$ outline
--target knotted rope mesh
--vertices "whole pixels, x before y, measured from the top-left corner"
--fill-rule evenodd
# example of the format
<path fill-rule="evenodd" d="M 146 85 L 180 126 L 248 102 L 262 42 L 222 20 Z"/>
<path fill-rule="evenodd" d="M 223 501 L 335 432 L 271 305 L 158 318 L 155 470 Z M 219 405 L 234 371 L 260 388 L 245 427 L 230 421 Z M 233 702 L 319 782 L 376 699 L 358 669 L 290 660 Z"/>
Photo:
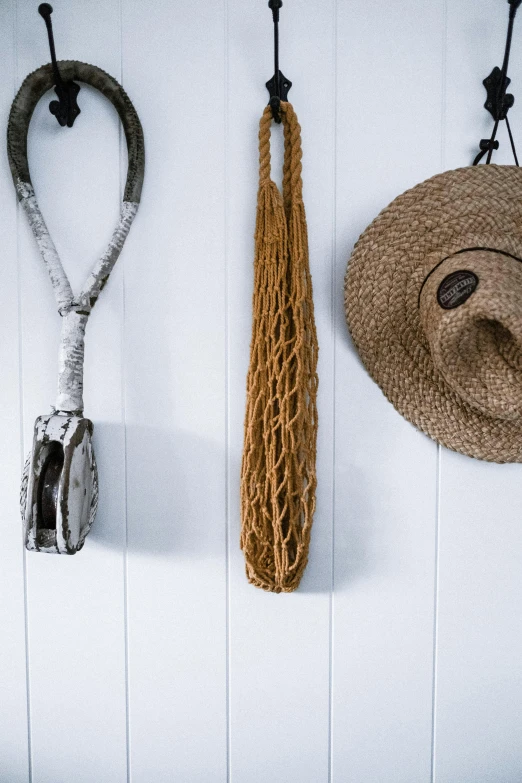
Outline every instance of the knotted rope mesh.
<path fill-rule="evenodd" d="M 270 107 L 266 108 L 261 119 L 259 132 L 260 164 L 255 246 L 252 340 L 247 385 L 247 402 L 241 480 L 241 506 L 242 514 L 241 547 L 245 553 L 247 579 L 256 586 L 272 592 L 291 592 L 297 588 L 307 563 L 311 529 L 315 506 L 317 418 L 316 402 L 318 379 L 316 371 L 318 348 L 314 317 L 305 210 L 302 198 L 301 129 L 291 103 L 281 102 L 281 115 L 284 128 L 283 194 L 271 179 L 270 139 L 272 116 Z"/>

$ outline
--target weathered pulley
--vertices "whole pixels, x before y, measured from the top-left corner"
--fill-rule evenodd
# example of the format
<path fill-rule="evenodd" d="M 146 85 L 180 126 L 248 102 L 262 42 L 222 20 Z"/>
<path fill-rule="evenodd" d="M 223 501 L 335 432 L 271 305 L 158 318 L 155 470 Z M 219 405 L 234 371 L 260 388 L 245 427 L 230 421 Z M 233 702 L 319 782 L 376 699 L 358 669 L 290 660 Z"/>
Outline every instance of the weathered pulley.
<path fill-rule="evenodd" d="M 97 471 L 91 439 L 94 426 L 89 419 L 59 413 L 41 416 L 36 420 L 32 450 L 27 460 L 22 480 L 21 509 L 25 527 L 25 539 L 27 548 L 31 550 L 72 554 L 82 547 L 96 514 L 98 499 Z"/>
<path fill-rule="evenodd" d="M 107 250 L 94 266 L 78 296 L 74 295 L 58 254 L 40 211 L 30 179 L 27 155 L 27 135 L 32 114 L 39 100 L 55 84 L 52 64 L 41 67 L 25 79 L 13 103 L 9 118 L 7 140 L 9 162 L 18 197 L 26 214 L 51 280 L 62 320 L 57 403 L 51 413 L 38 417 L 35 424 L 32 450 L 27 460 L 22 478 L 21 511 L 24 524 L 26 547 L 31 550 L 72 555 L 81 548 L 96 514 L 98 499 L 97 471 L 92 443 L 93 423 L 83 416 L 83 373 L 85 329 L 89 315 L 118 258 L 139 205 L 144 173 L 144 145 L 142 127 L 131 101 L 116 80 L 97 67 L 76 61 L 63 61 L 58 63 L 64 81 L 75 79 L 99 90 L 116 108 L 124 128 L 128 151 L 128 172 L 120 218 Z"/>

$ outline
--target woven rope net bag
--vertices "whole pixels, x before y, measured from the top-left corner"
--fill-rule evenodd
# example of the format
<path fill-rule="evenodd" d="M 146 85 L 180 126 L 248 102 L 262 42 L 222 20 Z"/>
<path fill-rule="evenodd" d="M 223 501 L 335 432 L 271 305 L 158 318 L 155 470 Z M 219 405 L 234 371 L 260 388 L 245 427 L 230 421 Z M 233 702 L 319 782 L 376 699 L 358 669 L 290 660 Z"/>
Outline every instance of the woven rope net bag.
<path fill-rule="evenodd" d="M 252 340 L 247 385 L 247 402 L 241 480 L 241 507 L 242 515 L 241 546 L 245 554 L 247 579 L 257 587 L 277 593 L 294 591 L 298 586 L 307 563 L 312 521 L 315 507 L 317 416 L 316 401 L 318 381 L 316 370 L 318 351 L 308 254 L 307 228 L 302 195 L 300 127 L 291 103 L 280 102 L 285 144 L 282 195 L 270 175 L 270 139 L 272 116 L 270 107 L 266 108 L 261 119 L 259 132 L 260 166 L 255 246 Z"/>
<path fill-rule="evenodd" d="M 399 196 L 375 219 L 358 240 L 347 268 L 345 283 L 345 311 L 351 335 L 366 368 L 396 409 L 414 425 L 444 446 L 470 456 L 494 462 L 522 462 L 522 170 L 515 166 L 486 165 L 464 168 L 440 174 Z"/>

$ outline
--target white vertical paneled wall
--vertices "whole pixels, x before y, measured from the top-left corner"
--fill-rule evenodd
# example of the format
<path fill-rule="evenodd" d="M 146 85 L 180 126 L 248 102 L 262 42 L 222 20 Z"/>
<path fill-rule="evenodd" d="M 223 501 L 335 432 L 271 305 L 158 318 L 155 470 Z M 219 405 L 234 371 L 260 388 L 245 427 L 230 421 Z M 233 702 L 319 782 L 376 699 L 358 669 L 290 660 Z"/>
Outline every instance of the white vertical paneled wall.
<path fill-rule="evenodd" d="M 359 0 L 338 4 L 337 25 L 336 222 L 335 439 L 335 525 L 333 615 L 333 666 L 332 777 L 334 781 L 399 783 L 431 780 L 433 646 L 436 533 L 437 446 L 397 415 L 368 376 L 347 336 L 341 298 L 346 262 L 355 239 L 376 214 L 399 193 L 440 170 L 442 85 L 444 48 L 444 3 L 435 1 L 422 9 L 422 23 L 415 0 L 404 0 L 399 6 Z"/>
<path fill-rule="evenodd" d="M 239 545 L 239 477 L 251 317 L 253 241 L 257 182 L 257 124 L 267 98 L 264 83 L 272 73 L 272 21 L 265 0 L 150 0 L 54 0 L 57 55 L 94 63 L 120 79 L 142 117 L 148 158 L 142 204 L 121 258 L 89 321 L 86 347 L 85 412 L 93 420 L 100 475 L 100 511 L 83 551 L 72 559 L 23 552 L 18 511 L 19 472 L 31 440 L 33 421 L 54 402 L 59 328 L 52 291 L 23 215 L 18 214 L 5 153 L 0 156 L 2 259 L 1 311 L 0 486 L 2 493 L 0 566 L 0 783 L 377 783 L 518 783 L 522 778 L 522 568 L 522 477 L 520 467 L 484 464 L 441 449 L 399 417 L 368 377 L 349 340 L 344 320 L 342 286 L 347 259 L 359 234 L 384 205 L 405 189 L 444 169 L 468 164 L 491 125 L 481 81 L 502 58 L 508 6 L 499 0 L 436 0 L 432 3 L 331 0 L 308 4 L 285 0 L 281 15 L 281 69 L 295 83 L 290 94 L 303 128 L 304 184 L 320 354 L 318 498 L 310 561 L 300 589 L 292 595 L 268 595 L 247 584 Z M 125 142 L 114 109 L 86 85 L 80 93 L 81 115 L 72 130 L 60 129 L 42 99 L 30 128 L 29 155 L 35 190 L 74 287 L 78 287 L 107 242 L 116 219 L 125 175 Z M 13 96 L 25 75 L 49 59 L 45 29 L 32 0 L 0 2 L 0 116 L 4 129 Z M 509 116 L 519 138 L 522 97 L 522 20 L 515 29 L 511 74 L 517 103 Z M 274 177 L 281 162 L 281 128 L 273 128 Z M 511 161 L 503 128 L 498 162 Z"/>

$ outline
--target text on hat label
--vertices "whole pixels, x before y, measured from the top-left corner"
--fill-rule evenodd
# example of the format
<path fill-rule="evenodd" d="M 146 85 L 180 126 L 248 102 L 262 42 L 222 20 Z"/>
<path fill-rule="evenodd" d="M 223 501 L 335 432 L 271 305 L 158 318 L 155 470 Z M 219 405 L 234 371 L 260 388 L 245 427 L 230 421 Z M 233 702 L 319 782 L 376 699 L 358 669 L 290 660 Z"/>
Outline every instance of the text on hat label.
<path fill-rule="evenodd" d="M 463 304 L 471 295 L 476 290 L 479 280 L 475 273 L 467 270 L 460 270 L 452 273 L 445 277 L 438 288 L 437 295 L 437 299 L 440 306 L 445 309 L 453 309 Z"/>

